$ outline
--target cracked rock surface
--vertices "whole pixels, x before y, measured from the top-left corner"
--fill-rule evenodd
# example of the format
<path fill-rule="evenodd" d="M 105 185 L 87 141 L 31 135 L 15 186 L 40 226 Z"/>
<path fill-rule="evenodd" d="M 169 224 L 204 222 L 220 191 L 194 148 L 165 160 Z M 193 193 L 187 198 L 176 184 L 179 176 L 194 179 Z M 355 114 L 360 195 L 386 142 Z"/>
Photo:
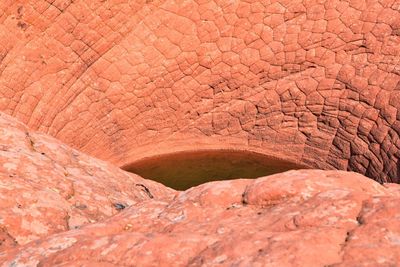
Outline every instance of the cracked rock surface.
<path fill-rule="evenodd" d="M 0 266 L 131 266 L 137 264 L 149 266 L 398 266 L 400 260 L 400 185 L 400 126 L 400 2 L 396 0 L 234 0 L 50 0 L 0 0 Z M 251 180 L 242 179 L 208 183 L 183 191 L 176 191 L 120 169 L 139 159 L 179 151 L 220 148 L 253 151 L 321 170 L 297 170 Z"/>
<path fill-rule="evenodd" d="M 359 174 L 352 172 L 313 170 L 297 170 L 255 179 L 242 179 L 207 183 L 182 192 L 177 192 L 156 183 L 125 172 L 105 162 L 95 159 L 68 147 L 51 137 L 28 130 L 26 126 L 9 116 L 0 113 L 0 265 L 6 266 L 131 266 L 137 263 L 144 266 L 343 266 L 396 266 L 400 259 L 400 184 L 380 184 Z"/>
<path fill-rule="evenodd" d="M 400 117 L 400 4 L 398 0 L 288 0 L 270 1 L 236 0 L 185 1 L 163 0 L 84 0 L 29 0 L 23 1 L 1 0 L 0 8 L 0 110 L 13 115 L 32 128 L 51 135 L 74 147 L 104 160 L 123 166 L 141 157 L 205 146 L 255 150 L 313 167 L 356 171 L 379 181 L 399 182 Z"/>
<path fill-rule="evenodd" d="M 125 172 L 110 164 L 90 157 L 63 144 L 55 139 L 39 133 L 30 132 L 26 126 L 18 122 L 10 116 L 0 113 L 0 250 L 25 244 L 43 237 L 60 232 L 78 228 L 83 225 L 105 219 L 119 212 L 122 207 L 127 207 L 150 198 L 155 200 L 170 199 L 174 196 L 174 191 L 155 182 L 140 177 L 131 173 Z M 150 195 L 143 188 L 148 188 Z"/>

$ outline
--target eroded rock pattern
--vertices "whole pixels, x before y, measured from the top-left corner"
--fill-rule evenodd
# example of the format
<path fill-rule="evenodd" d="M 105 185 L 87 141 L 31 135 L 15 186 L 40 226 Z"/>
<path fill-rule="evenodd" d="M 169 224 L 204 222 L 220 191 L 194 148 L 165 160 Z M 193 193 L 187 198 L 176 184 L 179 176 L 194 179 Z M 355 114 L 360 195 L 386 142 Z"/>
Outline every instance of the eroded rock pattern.
<path fill-rule="evenodd" d="M 343 0 L 215 1 L 41 0 L 3 0 L 0 4 L 0 110 L 8 114 L 0 113 L 0 265 L 5 266 L 130 266 L 136 263 L 147 266 L 397 266 L 400 258 L 400 185 L 379 182 L 399 182 L 400 172 L 400 2 L 395 0 Z M 200 148 L 246 149 L 282 158 L 305 165 L 325 169 L 353 170 L 362 174 L 335 171 L 299 170 L 251 180 L 239 180 L 207 183 L 180 193 L 117 168 L 144 156 Z M 98 160 L 71 148 L 67 144 L 109 162 Z"/>
<path fill-rule="evenodd" d="M 182 192 L 176 192 L 161 185 L 122 171 L 108 163 L 87 156 L 50 137 L 27 130 L 27 126 L 0 112 L 0 266 L 242 266 L 396 266 L 400 261 L 400 184 L 380 184 L 359 174 L 351 172 L 312 170 L 297 170 L 251 180 L 242 179 L 207 183 Z"/>
<path fill-rule="evenodd" d="M 50 134 L 79 149 L 122 166 L 142 156 L 199 146 L 219 146 L 257 150 L 314 167 L 357 171 L 379 181 L 399 181 L 400 85 L 399 55 L 400 51 L 400 2 L 395 0 L 345 0 L 319 1 L 315 0 L 245 1 L 133 1 L 115 0 L 103 1 L 41 0 L 19 1 L 8 0 L 0 2 L 0 109 L 20 119 L 31 127 Z"/>
<path fill-rule="evenodd" d="M 28 131 L 27 127 L 7 115 L 0 113 L 0 251 L 12 247 L 25 244 L 31 241 L 59 232 L 77 228 L 83 225 L 105 219 L 134 204 L 149 199 L 161 200 L 170 199 L 174 196 L 174 191 L 155 182 L 146 180 L 136 175 L 125 172 L 110 164 L 90 157 L 71 148 L 48 136 Z"/>

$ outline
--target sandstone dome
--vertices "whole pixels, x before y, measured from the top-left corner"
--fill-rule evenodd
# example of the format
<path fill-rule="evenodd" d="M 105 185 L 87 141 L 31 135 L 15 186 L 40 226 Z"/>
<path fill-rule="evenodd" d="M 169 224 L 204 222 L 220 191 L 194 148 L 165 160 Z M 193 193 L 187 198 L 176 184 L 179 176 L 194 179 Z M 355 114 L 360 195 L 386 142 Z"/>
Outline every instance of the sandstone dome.
<path fill-rule="evenodd" d="M 152 266 L 187 265 L 291 266 L 301 262 L 308 266 L 341 265 L 352 266 L 356 264 L 396 266 L 400 260 L 398 210 L 400 173 L 400 3 L 395 0 L 280 0 L 276 1 L 226 0 L 148 0 L 144 1 L 104 0 L 5 0 L 0 3 L 0 252 L 0 264 L 60 266 L 64 263 L 82 265 L 129 266 L 133 260 Z M 195 151 L 227 151 L 251 153 L 290 163 L 294 168 L 319 169 L 292 171 L 252 180 L 237 180 L 209 183 L 180 192 L 119 169 L 130 170 L 134 163 L 151 158 Z M 234 244 L 239 244 L 243 250 L 235 250 Z M 186 256 L 173 253 L 183 250 Z M 148 254 L 138 248 L 145 247 Z"/>

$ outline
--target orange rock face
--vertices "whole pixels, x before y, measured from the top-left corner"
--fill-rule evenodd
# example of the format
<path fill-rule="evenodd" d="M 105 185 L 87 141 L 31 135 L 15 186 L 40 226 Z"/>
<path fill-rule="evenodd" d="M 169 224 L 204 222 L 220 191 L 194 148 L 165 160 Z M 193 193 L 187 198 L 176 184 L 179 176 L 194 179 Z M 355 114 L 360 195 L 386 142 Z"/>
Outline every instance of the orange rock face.
<path fill-rule="evenodd" d="M 42 134 L 29 132 L 26 126 L 5 115 L 0 112 L 0 250 L 27 243 L 36 239 L 60 232 L 81 227 L 83 225 L 105 219 L 117 213 L 124 208 L 149 199 L 160 200 L 173 198 L 174 191 L 152 181 L 145 180 L 136 175 L 125 172 L 107 163 L 94 159 L 67 146 L 54 139 Z"/>
<path fill-rule="evenodd" d="M 26 126 L 5 115 L 0 113 L 0 263 L 4 266 L 129 266 L 136 264 L 143 266 L 233 266 L 377 266 L 395 266 L 400 260 L 400 184 L 380 184 L 359 174 L 350 172 L 311 170 L 297 170 L 251 180 L 242 179 L 207 183 L 182 192 L 176 192 L 152 181 L 148 181 L 81 153 L 48 136 L 29 131 Z"/>
<path fill-rule="evenodd" d="M 17 1 L 8 0 L 0 2 L 0 110 L 13 115 L 31 127 L 50 134 L 82 151 L 122 166 L 146 156 L 184 150 L 188 148 L 231 148 L 252 150 L 290 160 L 312 167 L 327 169 L 353 170 L 380 181 L 398 182 L 399 172 L 400 125 L 398 121 L 400 104 L 399 81 L 400 25 L 399 4 L 396 0 L 270 1 L 131 1 L 65 0 L 49 1 L 39 0 Z"/>
<path fill-rule="evenodd" d="M 1 0 L 0 5 L 0 266 L 7 266 L 319 266 L 398 266 L 400 258 L 400 185 L 400 170 L 400 2 L 395 0 L 297 0 L 259 1 L 85 0 Z M 176 191 L 120 169 L 138 160 L 158 155 L 200 149 L 245 150 L 286 160 L 299 165 L 326 170 L 297 170 L 251 180 L 243 179 L 208 183 L 183 191 Z"/>

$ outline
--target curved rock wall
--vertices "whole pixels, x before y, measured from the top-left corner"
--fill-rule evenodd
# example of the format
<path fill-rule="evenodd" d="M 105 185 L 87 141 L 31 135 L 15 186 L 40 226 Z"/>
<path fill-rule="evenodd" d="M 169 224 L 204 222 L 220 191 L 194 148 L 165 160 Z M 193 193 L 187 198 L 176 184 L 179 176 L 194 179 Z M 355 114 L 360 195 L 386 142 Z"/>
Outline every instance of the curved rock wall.
<path fill-rule="evenodd" d="M 400 235 L 400 185 L 387 183 L 382 185 L 355 172 L 313 170 L 294 170 L 255 179 L 243 179 L 210 182 L 182 191 L 175 191 L 160 184 L 123 171 L 111 164 L 91 157 L 71 148 L 50 136 L 32 131 L 14 118 L 0 112 L 0 266 L 131 266 L 139 262 L 141 266 L 309 266 L 397 266 L 400 261 L 399 239 Z"/>
<path fill-rule="evenodd" d="M 353 170 L 380 181 L 399 181 L 399 177 L 400 89 L 400 3 L 394 0 L 320 1 L 301 0 L 259 1 L 85 1 L 81 0 L 31 1 L 8 1 L 0 2 L 0 109 L 18 118 L 33 128 L 50 134 L 84 151 L 122 166 L 144 156 L 199 147 L 253 150 L 319 168 Z"/>

